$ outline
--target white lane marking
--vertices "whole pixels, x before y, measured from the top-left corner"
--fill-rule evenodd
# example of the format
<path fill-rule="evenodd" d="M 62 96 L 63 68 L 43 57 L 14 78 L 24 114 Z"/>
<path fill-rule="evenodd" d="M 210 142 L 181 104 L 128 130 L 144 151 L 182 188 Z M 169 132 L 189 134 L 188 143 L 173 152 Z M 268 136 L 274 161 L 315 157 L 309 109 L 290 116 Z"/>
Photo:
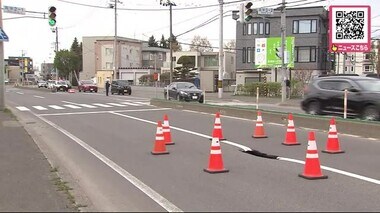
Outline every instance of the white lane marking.
<path fill-rule="evenodd" d="M 111 111 L 94 111 L 92 112 L 78 112 L 60 113 L 42 114 L 37 114 L 40 116 L 57 116 L 74 115 L 80 115 L 93 114 L 97 114 L 108 113 Z M 168 110 L 172 108 L 155 108 L 153 109 L 143 109 L 125 110 L 115 110 L 112 112 L 136 112 L 151 111 L 155 111 Z"/>
<path fill-rule="evenodd" d="M 106 103 L 109 105 L 121 107 L 125 107 L 127 105 L 124 105 L 116 103 Z"/>
<path fill-rule="evenodd" d="M 94 105 L 107 108 L 111 107 L 113 107 L 105 104 L 95 103 L 92 105 Z"/>
<path fill-rule="evenodd" d="M 42 98 L 46 98 L 45 97 L 34 95 L 34 97 L 44 99 Z"/>
<path fill-rule="evenodd" d="M 73 109 L 78 109 L 83 108 L 78 106 L 67 104 L 67 105 L 63 105 L 65 106 Z"/>
<path fill-rule="evenodd" d="M 134 106 L 139 106 L 141 105 L 129 102 L 120 102 L 123 104 Z"/>
<path fill-rule="evenodd" d="M 377 184 L 380 184 L 380 180 L 378 180 L 359 175 L 341 170 L 336 169 L 331 167 L 321 166 L 321 168 L 330 171 L 334 172 L 351 177 L 366 181 Z M 210 136 L 195 132 L 176 127 L 172 126 L 169 128 L 184 132 L 202 137 L 208 138 L 212 138 Z M 109 111 L 112 115 L 113 114 L 144 122 L 157 125 L 156 124 L 156 122 L 146 120 L 114 112 Z M 222 140 L 221 143 L 225 143 L 243 149 L 244 151 L 248 151 L 252 150 L 252 149 L 243 145 L 239 144 L 238 143 L 226 140 Z M 305 162 L 299 160 L 288 158 L 279 157 L 276 159 L 292 162 L 298 163 L 305 164 Z"/>
<path fill-rule="evenodd" d="M 88 108 L 96 108 L 98 107 L 87 104 L 77 104 L 80 106 Z"/>
<path fill-rule="evenodd" d="M 47 110 L 47 108 L 40 106 L 34 106 L 32 107 L 38 110 Z"/>
<path fill-rule="evenodd" d="M 66 109 L 62 107 L 61 106 L 53 105 L 47 105 L 50 107 L 54 109 Z"/>
<path fill-rule="evenodd" d="M 108 158 L 86 143 L 69 132 L 50 121 L 40 116 L 36 115 L 40 119 L 64 134 L 100 160 L 132 184 L 153 200 L 167 211 L 170 212 L 183 212 L 183 211 L 151 188 L 140 180 L 124 169 Z"/>
<path fill-rule="evenodd" d="M 173 129 L 191 134 L 206 138 L 210 139 L 212 138 L 211 136 L 200 133 L 195 132 L 188 130 L 172 126 L 169 127 L 172 129 Z M 128 118 L 140 121 L 147 123 L 154 124 L 156 125 L 156 122 L 151 121 L 143 119 L 118 113 L 114 111 L 110 111 L 109 113 Z M 229 144 L 231 145 L 242 149 L 246 151 L 251 150 L 250 148 L 240 144 L 233 142 L 225 140 L 219 142 Z"/>
<path fill-rule="evenodd" d="M 27 108 L 22 106 L 18 106 L 20 107 L 15 107 L 21 111 L 29 111 L 31 110 Z"/>
<path fill-rule="evenodd" d="M 349 172 L 325 166 L 321 166 L 322 169 L 340 174 L 355 178 L 362 180 L 380 185 L 380 180 L 375 179 L 367 177 Z M 280 160 L 297 163 L 301 164 L 305 164 L 305 162 L 303 161 L 298 160 L 289 158 L 279 157 L 278 156 L 278 160 Z"/>
<path fill-rule="evenodd" d="M 25 93 L 19 92 L 15 92 L 18 94 L 23 95 Z"/>

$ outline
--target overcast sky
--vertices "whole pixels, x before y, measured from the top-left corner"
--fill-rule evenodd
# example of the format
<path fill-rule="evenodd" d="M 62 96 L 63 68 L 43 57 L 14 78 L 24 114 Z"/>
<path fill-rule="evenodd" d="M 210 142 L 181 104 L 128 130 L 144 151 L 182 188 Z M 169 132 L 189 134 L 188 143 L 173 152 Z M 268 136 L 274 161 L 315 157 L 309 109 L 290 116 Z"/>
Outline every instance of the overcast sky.
<path fill-rule="evenodd" d="M 4 44 L 4 57 L 13 56 L 19 56 L 23 53 L 28 57 L 33 58 L 35 67 L 44 62 L 52 62 L 54 58 L 54 50 L 55 34 L 51 30 L 47 19 L 43 19 L 43 14 L 29 12 L 48 12 L 49 6 L 56 6 L 59 45 L 59 49 L 69 49 L 75 37 L 81 42 L 83 36 L 114 36 L 114 9 L 107 8 L 111 0 L 2 0 L 2 6 L 12 6 L 26 8 L 26 15 L 17 15 L 3 12 L 3 28 L 9 37 L 9 41 Z M 161 6 L 158 0 L 118 0 L 123 3 L 118 4 L 118 36 L 147 40 L 153 34 L 158 41 L 163 33 L 166 39 L 169 35 L 169 7 Z M 173 6 L 173 35 L 179 35 L 205 22 L 219 14 L 218 0 L 173 0 L 177 6 Z M 209 24 L 196 30 L 186 33 L 178 37 L 179 42 L 190 43 L 195 34 L 208 39 L 214 47 L 218 47 L 219 31 L 219 19 Z M 372 32 L 380 28 L 380 24 L 376 24 L 380 19 L 380 0 L 361 0 L 359 5 L 370 5 L 372 14 Z M 224 43 L 235 39 L 236 27 L 236 21 L 229 16 L 224 18 Z M 359 0 L 328 0 L 321 3 L 304 5 L 306 6 L 325 5 L 358 5 Z M 281 0 L 253 0 L 254 7 L 271 6 L 281 3 Z M 238 3 L 224 5 L 224 11 L 238 10 Z M 317 0 L 304 0 L 302 3 L 315 2 Z M 300 0 L 287 0 L 287 2 L 300 2 Z M 224 0 L 224 2 L 236 2 L 236 0 Z M 372 35 L 380 35 L 380 30 Z M 297 6 L 301 3 L 292 3 Z M 156 11 L 151 9 L 163 9 Z"/>

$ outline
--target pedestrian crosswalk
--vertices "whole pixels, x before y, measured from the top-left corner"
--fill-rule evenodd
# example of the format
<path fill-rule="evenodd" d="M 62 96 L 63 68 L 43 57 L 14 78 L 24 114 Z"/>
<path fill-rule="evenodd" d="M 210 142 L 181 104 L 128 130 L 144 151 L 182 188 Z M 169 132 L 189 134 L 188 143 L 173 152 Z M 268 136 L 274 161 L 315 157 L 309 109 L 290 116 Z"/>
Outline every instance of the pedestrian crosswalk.
<path fill-rule="evenodd" d="M 86 104 L 78 103 L 74 103 L 68 102 L 71 104 L 53 105 L 41 106 L 37 105 L 33 105 L 29 108 L 25 106 L 18 106 L 15 108 L 21 111 L 27 111 L 36 110 L 40 111 L 53 110 L 77 109 L 87 109 L 104 108 L 123 107 L 127 107 L 134 106 L 132 107 L 146 106 L 151 104 L 147 100 L 147 102 L 136 101 L 138 102 L 134 102 L 130 101 L 132 102 L 109 103 L 96 103 Z"/>

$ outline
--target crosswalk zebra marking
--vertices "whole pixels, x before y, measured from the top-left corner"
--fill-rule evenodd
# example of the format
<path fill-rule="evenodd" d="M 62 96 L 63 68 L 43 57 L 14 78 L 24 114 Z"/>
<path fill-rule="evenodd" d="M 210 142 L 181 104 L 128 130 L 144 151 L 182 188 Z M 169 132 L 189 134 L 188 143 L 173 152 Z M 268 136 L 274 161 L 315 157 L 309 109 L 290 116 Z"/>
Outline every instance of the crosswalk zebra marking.
<path fill-rule="evenodd" d="M 112 107 L 112 106 L 104 104 L 96 103 L 92 104 L 94 105 L 107 108 Z"/>
<path fill-rule="evenodd" d="M 127 105 L 124 105 L 116 103 L 106 103 L 113 106 L 124 107 Z"/>
<path fill-rule="evenodd" d="M 49 110 L 47 108 L 40 106 L 31 106 L 34 108 L 38 110 Z"/>
<path fill-rule="evenodd" d="M 141 102 L 135 101 L 134 103 L 145 105 L 149 105 L 151 103 L 145 102 Z"/>
<path fill-rule="evenodd" d="M 141 105 L 129 102 L 120 102 L 123 104 L 134 106 L 141 106 Z"/>
<path fill-rule="evenodd" d="M 96 108 L 98 107 L 87 104 L 77 104 L 77 105 L 88 108 Z"/>
<path fill-rule="evenodd" d="M 62 107 L 57 105 L 47 105 L 50 107 L 54 109 L 66 109 Z"/>
<path fill-rule="evenodd" d="M 18 110 L 23 111 L 29 111 L 31 110 L 27 108 L 22 106 L 16 107 Z"/>
<path fill-rule="evenodd" d="M 73 105 L 71 105 L 67 104 L 69 105 L 64 105 L 64 106 L 74 109 L 80 109 L 81 107 Z"/>

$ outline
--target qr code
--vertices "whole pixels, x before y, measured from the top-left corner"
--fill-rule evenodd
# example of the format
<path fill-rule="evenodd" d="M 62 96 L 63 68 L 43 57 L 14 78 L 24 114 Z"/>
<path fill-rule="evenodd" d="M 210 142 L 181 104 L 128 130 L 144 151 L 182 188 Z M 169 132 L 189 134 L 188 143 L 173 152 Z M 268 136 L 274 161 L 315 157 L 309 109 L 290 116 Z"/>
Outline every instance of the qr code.
<path fill-rule="evenodd" d="M 336 15 L 335 19 L 336 23 L 336 39 L 350 39 L 354 40 L 359 39 L 364 39 L 365 13 L 364 11 L 336 11 Z"/>

